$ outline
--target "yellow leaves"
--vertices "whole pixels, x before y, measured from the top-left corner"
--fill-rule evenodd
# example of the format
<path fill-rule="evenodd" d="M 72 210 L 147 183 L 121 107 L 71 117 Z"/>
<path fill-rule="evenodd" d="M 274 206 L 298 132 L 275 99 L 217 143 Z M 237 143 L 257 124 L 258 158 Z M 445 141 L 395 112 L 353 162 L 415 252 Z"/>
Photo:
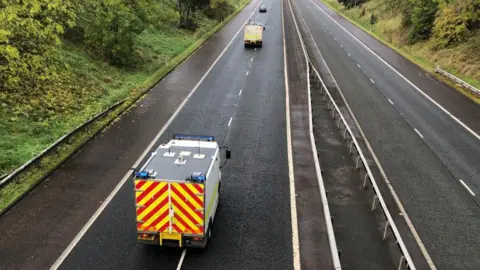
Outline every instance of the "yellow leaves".
<path fill-rule="evenodd" d="M 61 24 L 57 24 L 53 27 L 55 27 L 56 33 L 60 33 L 60 34 L 64 32 L 64 28 Z"/>
<path fill-rule="evenodd" d="M 7 61 L 13 60 L 19 58 L 19 51 L 13 46 L 9 44 L 8 45 L 9 39 L 9 38 L 12 34 L 11 32 L 6 30 L 7 29 L 0 29 L 0 60 L 3 56 Z"/>
<path fill-rule="evenodd" d="M 0 15 L 0 70 L 5 71 L 0 74 L 0 88 L 10 92 L 24 92 L 35 86 L 37 80 L 45 82 L 49 81 L 55 73 L 55 66 L 53 56 L 57 46 L 61 44 L 59 36 L 64 32 L 63 21 L 71 21 L 74 17 L 68 0 L 63 1 L 59 0 L 27 0 L 23 1 L 3 0 L 5 7 Z"/>
<path fill-rule="evenodd" d="M 437 39 L 437 47 L 444 47 L 464 41 L 471 35 L 472 25 L 476 25 L 480 19 L 475 12 L 477 5 L 480 10 L 480 8 L 480 0 L 464 0 L 459 3 L 452 3 L 444 7 L 439 13 L 436 18 L 433 30 L 434 35 Z M 478 9 L 478 14 L 480 14 Z"/>
<path fill-rule="evenodd" d="M 0 48 L 0 53 L 3 49 L 5 50 L 5 54 L 4 56 L 9 60 L 11 60 L 19 58 L 19 51 L 14 47 L 10 45 L 7 45 L 3 48 Z"/>
<path fill-rule="evenodd" d="M 27 3 L 25 3 L 25 7 L 28 11 L 28 12 L 32 17 L 41 12 L 41 6 L 39 1 L 27 1 Z"/>
<path fill-rule="evenodd" d="M 8 42 L 8 38 L 11 34 L 11 32 L 4 29 L 0 29 L 0 43 L 6 43 Z"/>
<path fill-rule="evenodd" d="M 22 1 L 10 0 L 1 0 L 5 7 L 0 14 L 0 87 L 2 95 L 0 95 L 0 103 L 3 107 L 7 106 L 13 115 L 20 115 L 24 117 L 43 118 L 48 117 L 60 110 L 66 108 L 72 101 L 65 100 L 66 95 L 57 100 L 55 96 L 62 84 L 59 78 L 68 79 L 69 74 L 62 69 L 58 63 L 57 54 L 58 47 L 61 43 L 60 35 L 64 33 L 64 24 L 72 25 L 75 18 L 72 7 L 68 0 L 26 0 Z M 66 90 L 61 89 L 60 91 L 72 91 L 67 86 Z"/>

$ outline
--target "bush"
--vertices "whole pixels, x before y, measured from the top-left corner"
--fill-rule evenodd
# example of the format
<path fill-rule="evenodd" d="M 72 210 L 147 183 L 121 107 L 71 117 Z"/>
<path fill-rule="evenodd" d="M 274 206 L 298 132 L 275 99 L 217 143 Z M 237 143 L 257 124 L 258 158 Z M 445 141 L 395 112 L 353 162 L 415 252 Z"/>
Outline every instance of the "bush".
<path fill-rule="evenodd" d="M 438 43 L 440 47 L 445 47 L 451 44 L 460 42 L 465 40 L 469 34 L 469 31 L 467 27 L 467 23 L 465 21 L 453 8 L 447 7 L 437 19 L 436 18 L 435 25 L 433 30 L 434 36 L 438 39 Z"/>
<path fill-rule="evenodd" d="M 444 8 L 435 21 L 435 25 L 433 29 L 433 32 L 439 47 L 444 47 L 465 41 L 471 35 L 473 30 L 477 29 L 480 21 L 480 0 L 464 0 L 458 3 L 451 4 Z"/>
<path fill-rule="evenodd" d="M 364 17 L 366 13 L 366 12 L 365 8 L 362 8 L 362 10 L 360 14 L 360 17 Z"/>
<path fill-rule="evenodd" d="M 374 13 L 372 13 L 370 17 L 370 23 L 371 25 L 375 24 L 377 20 L 376 17 Z"/>
<path fill-rule="evenodd" d="M 345 6 L 347 8 L 352 8 L 360 5 L 366 2 L 368 0 L 338 0 L 338 2 Z"/>
<path fill-rule="evenodd" d="M 412 4 L 410 1 L 406 1 L 405 5 L 401 8 L 402 15 L 401 20 L 401 25 L 406 28 L 407 27 L 411 27 L 412 23 Z"/>

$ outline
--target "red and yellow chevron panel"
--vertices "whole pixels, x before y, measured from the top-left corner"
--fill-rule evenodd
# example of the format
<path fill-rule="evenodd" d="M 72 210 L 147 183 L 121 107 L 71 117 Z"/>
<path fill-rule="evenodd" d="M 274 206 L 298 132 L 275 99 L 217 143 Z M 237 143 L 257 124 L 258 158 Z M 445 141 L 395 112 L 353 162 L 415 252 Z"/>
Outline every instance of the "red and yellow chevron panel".
<path fill-rule="evenodd" d="M 158 231 L 159 229 L 158 223 L 166 218 L 168 221 L 169 206 L 168 189 L 169 187 L 167 182 L 160 182 L 149 180 L 135 180 L 135 191 L 137 209 L 136 207 L 137 228 L 138 230 L 147 231 Z"/>
<path fill-rule="evenodd" d="M 204 187 L 202 184 L 190 183 L 171 183 L 171 200 L 174 211 L 173 225 L 172 226 L 174 230 L 179 233 L 203 234 L 204 222 Z"/>
<path fill-rule="evenodd" d="M 177 183 L 161 182 L 149 180 L 135 180 L 136 200 L 137 208 L 136 212 L 137 218 L 137 229 L 143 231 L 147 231 L 170 232 L 170 223 L 172 227 L 171 232 L 194 234 L 202 234 L 204 226 L 204 185 L 195 183 Z M 170 207 L 174 214 L 171 218 L 170 216 Z"/>

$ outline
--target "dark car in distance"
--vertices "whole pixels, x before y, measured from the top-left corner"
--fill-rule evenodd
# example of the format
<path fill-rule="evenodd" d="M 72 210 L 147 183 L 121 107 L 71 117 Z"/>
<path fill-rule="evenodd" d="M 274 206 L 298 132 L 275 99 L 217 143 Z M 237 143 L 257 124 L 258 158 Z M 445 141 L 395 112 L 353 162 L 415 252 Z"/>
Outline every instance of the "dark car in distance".
<path fill-rule="evenodd" d="M 262 13 L 266 13 L 267 11 L 267 9 L 265 5 L 261 5 L 259 9 L 259 12 Z"/>

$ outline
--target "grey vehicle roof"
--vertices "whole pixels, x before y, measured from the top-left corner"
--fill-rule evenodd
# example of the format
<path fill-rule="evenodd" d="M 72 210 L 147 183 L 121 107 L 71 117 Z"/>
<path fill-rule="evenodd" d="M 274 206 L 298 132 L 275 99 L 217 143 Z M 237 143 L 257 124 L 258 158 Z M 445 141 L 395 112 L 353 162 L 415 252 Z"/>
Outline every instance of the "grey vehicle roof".
<path fill-rule="evenodd" d="M 194 147 L 176 146 L 172 145 L 170 148 L 170 153 L 174 156 L 165 156 L 165 153 L 169 153 L 169 148 L 161 148 L 156 151 L 157 153 L 145 167 L 145 170 L 153 169 L 157 174 L 154 178 L 165 180 L 178 180 L 182 181 L 193 174 L 195 172 L 200 172 L 206 175 L 215 154 L 216 148 L 200 148 Z M 184 154 L 185 164 L 175 164 L 175 162 L 179 157 L 181 152 L 190 152 L 190 156 Z M 201 159 L 194 158 L 194 155 L 199 153 L 206 155 Z"/>

